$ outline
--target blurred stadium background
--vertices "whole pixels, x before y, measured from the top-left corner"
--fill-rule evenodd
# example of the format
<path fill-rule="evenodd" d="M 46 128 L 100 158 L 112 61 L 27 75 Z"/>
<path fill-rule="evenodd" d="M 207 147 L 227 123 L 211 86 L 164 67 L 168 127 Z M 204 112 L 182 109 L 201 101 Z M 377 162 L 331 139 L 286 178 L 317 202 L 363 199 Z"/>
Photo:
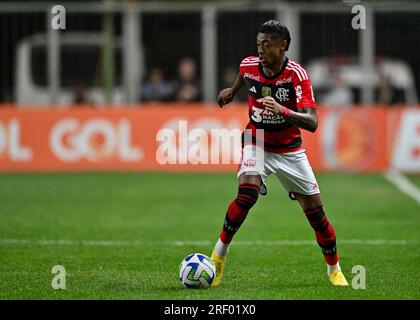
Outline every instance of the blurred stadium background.
<path fill-rule="evenodd" d="M 331 1 L 116 1 L 0 1 L 0 253 L 2 298 L 285 298 L 418 298 L 420 254 L 418 249 L 420 220 L 420 43 L 420 3 L 416 1 L 335 0 Z M 314 279 L 297 271 L 297 285 L 284 264 L 272 279 L 270 273 L 286 260 L 294 271 L 309 263 L 311 272 L 317 273 L 322 265 L 317 247 L 305 248 L 299 241 L 312 239 L 312 234 L 297 214 L 298 208 L 285 197 L 264 199 L 238 236 L 238 250 L 232 253 L 231 285 L 205 293 L 186 293 L 177 287 L 176 268 L 189 251 L 209 251 L 220 230 L 226 207 L 235 192 L 235 164 L 180 163 L 176 153 L 194 143 L 191 129 L 243 129 L 247 118 L 246 91 L 241 92 L 232 106 L 220 111 L 215 102 L 219 90 L 232 84 L 242 58 L 256 53 L 255 38 L 259 24 L 273 18 L 283 21 L 291 31 L 292 42 L 288 56 L 302 64 L 310 74 L 318 106 L 320 125 L 316 135 L 304 133 L 304 145 L 319 179 L 326 203 L 343 241 L 345 269 L 350 274 L 352 265 L 363 264 L 372 272 L 383 270 L 373 276 L 367 291 L 328 292 L 323 279 L 316 279 L 320 284 L 307 288 L 301 284 Z M 73 271 L 66 293 L 53 292 L 49 286 L 51 266 L 62 263 Z M 177 131 L 180 141 L 170 141 L 174 164 L 160 164 L 158 133 L 167 128 Z M 61 5 L 65 10 L 65 29 L 55 30 L 51 27 L 53 5 Z M 358 12 L 351 12 L 356 5 L 366 9 L 366 29 L 354 29 L 351 24 Z M 275 262 L 265 261 L 283 247 L 298 249 L 303 256 L 301 261 L 286 253 Z M 243 244 L 247 241 L 281 241 L 260 249 Z M 283 193 L 274 181 L 269 183 L 273 195 Z M 188 143 L 182 147 L 181 135 L 185 129 Z M 233 158 L 233 149 L 227 148 L 221 154 Z M 214 140 L 211 135 L 205 144 L 212 150 Z M 245 256 L 248 251 L 256 255 L 249 263 Z M 204 208 L 200 218 L 195 210 L 198 206 Z M 150 252 L 150 246 L 159 253 L 158 258 Z M 261 277 L 257 268 L 264 261 Z M 272 288 L 273 280 L 281 289 Z"/>

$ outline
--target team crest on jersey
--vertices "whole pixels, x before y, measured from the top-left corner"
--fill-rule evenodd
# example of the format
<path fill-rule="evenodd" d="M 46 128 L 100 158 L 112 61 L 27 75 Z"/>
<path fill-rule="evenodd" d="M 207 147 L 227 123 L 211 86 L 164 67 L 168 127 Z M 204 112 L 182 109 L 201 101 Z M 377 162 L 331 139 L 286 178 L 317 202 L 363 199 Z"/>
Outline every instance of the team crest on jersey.
<path fill-rule="evenodd" d="M 271 96 L 271 88 L 269 87 L 263 86 L 262 89 L 262 96 L 264 97 Z"/>
<path fill-rule="evenodd" d="M 289 89 L 283 88 L 278 88 L 278 89 L 275 95 L 277 99 L 281 102 L 283 102 L 289 100 Z"/>

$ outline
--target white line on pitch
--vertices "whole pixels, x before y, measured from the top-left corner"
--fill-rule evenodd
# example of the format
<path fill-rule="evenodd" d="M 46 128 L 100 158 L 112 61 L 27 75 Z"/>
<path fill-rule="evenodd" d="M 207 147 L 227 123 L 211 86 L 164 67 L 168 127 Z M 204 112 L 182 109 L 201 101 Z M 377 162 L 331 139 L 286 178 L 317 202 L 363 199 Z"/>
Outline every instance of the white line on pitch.
<path fill-rule="evenodd" d="M 168 241 L 144 241 L 136 240 L 132 241 L 124 240 L 59 240 L 44 240 L 36 239 L 32 240 L 26 239 L 0 239 L 0 245 L 28 245 L 51 246 L 61 245 L 66 246 L 140 246 L 166 246 L 170 247 L 197 246 L 209 246 L 215 243 L 212 241 L 208 240 L 196 241 L 193 240 L 189 241 L 180 240 Z M 316 245 L 316 240 L 275 240 L 271 241 L 267 240 L 256 240 L 242 241 L 233 241 L 234 246 L 263 246 L 310 245 Z M 340 244 L 363 245 L 401 245 L 418 244 L 420 241 L 416 240 L 392 239 L 345 239 L 337 241 Z"/>
<path fill-rule="evenodd" d="M 386 179 L 390 182 L 399 190 L 409 196 L 413 199 L 419 204 L 420 204 L 420 189 L 415 185 L 406 177 L 402 174 L 395 170 L 390 170 L 384 175 Z"/>

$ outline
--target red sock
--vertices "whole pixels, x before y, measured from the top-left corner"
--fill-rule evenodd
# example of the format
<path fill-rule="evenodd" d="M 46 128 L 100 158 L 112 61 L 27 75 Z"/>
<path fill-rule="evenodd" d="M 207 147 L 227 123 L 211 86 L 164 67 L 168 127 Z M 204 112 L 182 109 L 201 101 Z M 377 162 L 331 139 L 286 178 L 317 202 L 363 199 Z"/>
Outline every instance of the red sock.
<path fill-rule="evenodd" d="M 316 238 L 319 245 L 320 246 L 326 262 L 330 265 L 335 265 L 338 261 L 338 255 L 336 247 L 336 236 L 334 230 L 332 226 L 329 222 L 323 210 L 322 206 L 314 209 L 309 210 L 305 210 L 306 216 L 315 232 Z"/>
<path fill-rule="evenodd" d="M 258 198 L 260 188 L 257 185 L 249 183 L 244 183 L 239 185 L 237 197 L 232 201 L 228 208 L 225 219 L 224 223 L 223 228 L 220 235 L 220 239 L 223 243 L 228 244 L 231 242 L 233 237 L 245 219 L 249 211 L 256 202 Z"/>

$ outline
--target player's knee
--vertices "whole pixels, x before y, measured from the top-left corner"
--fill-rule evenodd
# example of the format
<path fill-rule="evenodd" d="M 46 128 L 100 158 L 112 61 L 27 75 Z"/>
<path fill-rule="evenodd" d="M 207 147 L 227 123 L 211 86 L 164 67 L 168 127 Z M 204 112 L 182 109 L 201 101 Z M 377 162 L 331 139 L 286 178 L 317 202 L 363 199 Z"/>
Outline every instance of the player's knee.
<path fill-rule="evenodd" d="M 245 172 L 240 175 L 239 180 L 238 178 L 239 185 L 246 183 L 247 184 L 253 184 L 259 186 L 263 185 L 262 184 L 262 180 L 260 175 L 256 172 L 251 173 L 249 172 Z"/>
<path fill-rule="evenodd" d="M 306 212 L 315 210 L 323 206 L 321 196 L 318 192 L 318 194 L 310 195 L 305 195 L 297 192 L 293 192 L 296 198 L 304 211 Z"/>
<path fill-rule="evenodd" d="M 258 185 L 250 183 L 242 183 L 241 185 L 240 183 L 238 190 L 238 194 L 235 200 L 238 206 L 248 210 L 252 208 L 257 201 L 258 199 L 260 188 Z"/>

